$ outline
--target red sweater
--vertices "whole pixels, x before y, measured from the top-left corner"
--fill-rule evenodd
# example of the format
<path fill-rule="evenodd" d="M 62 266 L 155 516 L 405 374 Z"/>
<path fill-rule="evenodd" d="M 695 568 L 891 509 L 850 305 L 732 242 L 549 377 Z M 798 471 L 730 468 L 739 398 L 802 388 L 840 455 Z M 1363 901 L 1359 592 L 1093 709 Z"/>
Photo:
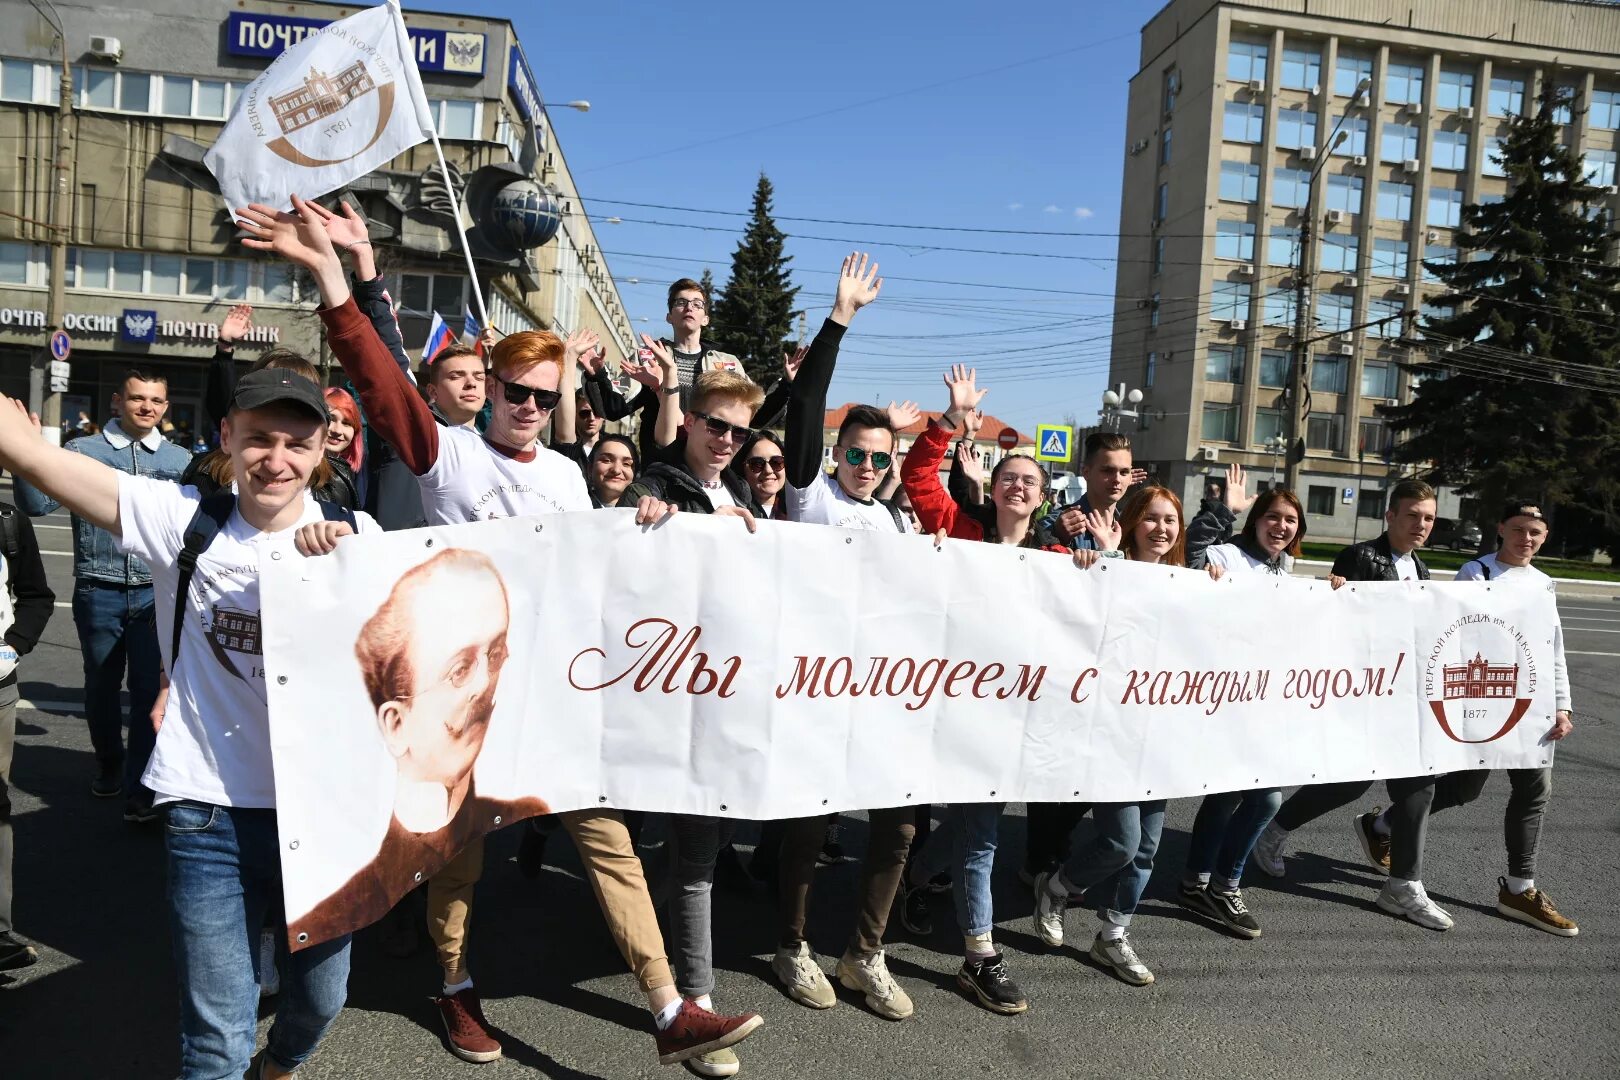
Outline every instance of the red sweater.
<path fill-rule="evenodd" d="M 984 527 L 970 515 L 961 512 L 956 502 L 940 482 L 939 471 L 953 438 L 953 433 L 935 423 L 929 423 L 924 432 L 917 438 L 908 452 L 901 467 L 901 479 L 926 534 L 936 534 L 942 529 L 952 538 L 982 542 L 986 539 Z M 1066 554 L 1068 549 L 1060 545 L 1049 545 L 1043 549 Z"/>

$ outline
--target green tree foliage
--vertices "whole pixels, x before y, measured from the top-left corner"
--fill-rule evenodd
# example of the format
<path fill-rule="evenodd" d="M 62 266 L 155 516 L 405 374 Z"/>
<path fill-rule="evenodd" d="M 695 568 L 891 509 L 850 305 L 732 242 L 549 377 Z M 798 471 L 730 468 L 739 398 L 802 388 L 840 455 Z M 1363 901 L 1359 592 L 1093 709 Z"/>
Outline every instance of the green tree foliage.
<path fill-rule="evenodd" d="M 723 292 L 715 301 L 708 336 L 714 346 L 741 358 L 750 377 L 765 386 L 780 375 L 783 353 L 792 351 L 789 339 L 796 310 L 794 306 L 798 289 L 790 284 L 790 257 L 784 254 L 786 236 L 776 225 L 772 217 L 773 188 L 762 172 L 753 199 L 752 217 L 733 255 L 730 275 Z"/>

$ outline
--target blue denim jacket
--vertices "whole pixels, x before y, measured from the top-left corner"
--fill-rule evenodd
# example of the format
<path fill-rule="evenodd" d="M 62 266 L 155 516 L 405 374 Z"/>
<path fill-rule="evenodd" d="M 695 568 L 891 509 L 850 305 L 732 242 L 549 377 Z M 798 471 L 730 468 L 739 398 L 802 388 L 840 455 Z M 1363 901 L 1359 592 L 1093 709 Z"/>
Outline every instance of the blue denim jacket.
<path fill-rule="evenodd" d="M 69 442 L 65 447 L 128 474 L 178 481 L 191 458 L 190 453 L 165 439 L 157 438 L 155 450 L 138 441 L 130 441 L 113 419 L 102 433 L 82 436 Z M 75 537 L 74 575 L 76 579 L 96 581 L 128 586 L 151 584 L 149 567 L 140 558 L 120 552 L 116 538 L 73 514 L 72 520 Z M 18 506 L 31 517 L 43 516 L 56 510 L 60 504 L 19 477 L 13 479 Z"/>

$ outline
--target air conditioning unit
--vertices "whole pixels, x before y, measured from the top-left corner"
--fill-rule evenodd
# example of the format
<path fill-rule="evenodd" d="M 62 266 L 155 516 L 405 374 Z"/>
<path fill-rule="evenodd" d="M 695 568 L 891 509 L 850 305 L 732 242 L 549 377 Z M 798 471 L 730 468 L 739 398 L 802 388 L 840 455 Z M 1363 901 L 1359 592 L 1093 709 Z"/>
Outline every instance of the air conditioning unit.
<path fill-rule="evenodd" d="M 1237 271 L 1240 276 L 1253 276 L 1256 268 L 1251 264 L 1243 264 L 1238 267 Z"/>
<path fill-rule="evenodd" d="M 1440 233 L 1436 230 L 1431 229 L 1426 232 L 1426 241 L 1430 243 L 1437 242 L 1440 238 Z"/>
<path fill-rule="evenodd" d="M 1251 79 L 1247 85 L 1248 90 L 1253 93 L 1264 93 L 1266 86 L 1264 79 Z"/>
<path fill-rule="evenodd" d="M 1315 84 L 1310 88 L 1309 93 L 1311 97 L 1319 97 L 1322 93 L 1322 88 L 1320 84 Z"/>
<path fill-rule="evenodd" d="M 1228 321 L 1229 328 L 1234 331 L 1242 331 L 1246 329 L 1246 320 L 1242 319 L 1234 319 Z"/>
<path fill-rule="evenodd" d="M 1315 147 L 1311 146 L 1304 146 L 1299 149 L 1298 156 L 1301 161 L 1314 161 L 1317 155 L 1317 151 Z"/>
<path fill-rule="evenodd" d="M 1354 346 L 1350 343 L 1346 342 L 1342 342 L 1337 345 L 1335 350 L 1339 355 L 1350 356 L 1354 355 Z"/>
<path fill-rule="evenodd" d="M 1398 407 L 1400 404 L 1399 398 L 1386 398 L 1383 404 L 1387 407 Z"/>
<path fill-rule="evenodd" d="M 1420 163 L 1418 159 L 1405 159 L 1402 163 L 1402 167 L 1405 172 L 1409 174 L 1417 173 L 1420 168 Z"/>
<path fill-rule="evenodd" d="M 1401 296 L 1409 296 L 1411 293 L 1411 286 L 1407 283 L 1402 282 L 1395 285 L 1394 290 L 1395 294 Z"/>
<path fill-rule="evenodd" d="M 1474 107 L 1471 105 L 1463 105 L 1458 108 L 1457 113 L 1460 119 L 1469 120 L 1474 119 Z"/>
<path fill-rule="evenodd" d="M 1422 111 L 1422 106 L 1420 102 L 1411 102 L 1406 105 L 1406 111 L 1411 115 L 1421 115 Z"/>
<path fill-rule="evenodd" d="M 1603 193 L 1611 196 L 1620 194 L 1620 185 L 1609 185 L 1602 189 Z"/>
<path fill-rule="evenodd" d="M 1351 160 L 1353 166 L 1358 167 L 1365 167 L 1368 163 L 1368 158 L 1364 155 L 1354 155 Z"/>
<path fill-rule="evenodd" d="M 1344 211 L 1337 209 L 1326 210 L 1325 219 L 1327 225 L 1332 226 L 1343 224 L 1345 217 Z"/>
<path fill-rule="evenodd" d="M 96 35 L 90 35 L 88 51 L 95 57 L 116 63 L 122 58 L 123 52 L 121 41 L 116 37 Z"/>
<path fill-rule="evenodd" d="M 1198 456 L 1197 460 L 1208 462 L 1213 462 L 1218 460 L 1218 449 L 1214 447 L 1200 447 L 1198 451 Z"/>

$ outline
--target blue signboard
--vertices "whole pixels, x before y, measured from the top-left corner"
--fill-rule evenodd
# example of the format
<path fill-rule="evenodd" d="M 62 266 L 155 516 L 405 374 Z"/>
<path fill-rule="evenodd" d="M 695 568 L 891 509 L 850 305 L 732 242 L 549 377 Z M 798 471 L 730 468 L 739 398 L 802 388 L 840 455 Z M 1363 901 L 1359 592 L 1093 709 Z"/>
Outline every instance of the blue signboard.
<path fill-rule="evenodd" d="M 508 87 L 523 118 L 532 122 L 543 112 L 543 104 L 538 87 L 520 47 L 514 44 L 509 52 Z"/>
<path fill-rule="evenodd" d="M 124 309 L 119 322 L 119 336 L 125 342 L 139 344 L 152 344 L 156 342 L 157 314 L 156 310 L 134 309 Z"/>
<path fill-rule="evenodd" d="M 266 58 L 273 58 L 287 48 L 300 42 L 310 33 L 329 24 L 333 20 L 232 11 L 227 20 L 227 52 L 233 55 Z M 407 27 L 418 67 L 421 71 L 480 76 L 485 72 L 485 35 L 476 33 Z"/>

